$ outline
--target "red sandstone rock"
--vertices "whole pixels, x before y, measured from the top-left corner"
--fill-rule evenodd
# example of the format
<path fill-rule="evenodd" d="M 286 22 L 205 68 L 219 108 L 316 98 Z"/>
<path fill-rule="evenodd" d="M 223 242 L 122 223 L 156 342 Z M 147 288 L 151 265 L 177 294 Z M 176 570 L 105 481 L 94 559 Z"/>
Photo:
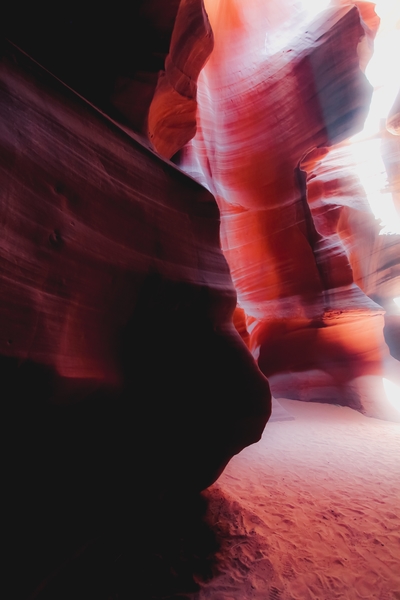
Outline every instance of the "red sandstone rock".
<path fill-rule="evenodd" d="M 238 302 L 247 319 L 247 332 L 244 336 L 264 372 L 271 377 L 273 393 L 306 399 L 338 401 L 375 415 L 380 411 L 371 409 L 351 382 L 362 376 L 382 373 L 382 362 L 389 353 L 383 335 L 384 311 L 359 290 L 346 245 L 338 230 L 338 222 L 344 217 L 348 200 L 342 198 L 338 176 L 320 179 L 306 163 L 313 148 L 331 146 L 360 129 L 367 113 L 371 89 L 360 69 L 365 68 L 378 20 L 370 4 L 332 8 L 320 14 L 314 22 L 294 22 L 284 5 L 278 9 L 256 2 L 243 5 L 232 0 L 218 3 L 206 3 L 214 33 L 215 48 L 198 81 L 198 132 L 186 150 L 183 167 L 214 193 L 221 210 L 221 240 L 238 294 Z M 323 170 L 326 148 L 314 154 Z M 296 371 L 305 381 L 305 387 L 297 385 Z M 322 379 L 311 376 L 315 369 L 322 373 Z M 275 389 L 276 376 L 285 383 Z M 364 245 L 359 256 L 370 256 Z M 284 37 L 287 22 L 292 35 Z M 238 330 L 244 332 L 242 313 Z M 368 47 L 358 44 L 364 37 Z"/>
<path fill-rule="evenodd" d="M 179 150 L 192 138 L 196 130 L 196 108 L 197 78 L 212 49 L 213 36 L 202 0 L 175 0 L 165 3 L 155 0 L 139 0 L 129 4 L 116 0 L 111 8 L 105 4 L 93 9 L 90 3 L 72 1 L 56 18 L 40 5 L 19 8 L 17 2 L 8 8 L 2 24 L 5 35 L 79 93 L 119 121 L 149 138 L 158 152 L 169 158 Z"/>
<path fill-rule="evenodd" d="M 363 225 L 354 225 L 361 212 L 353 212 L 354 206 L 334 200 L 341 186 L 336 175 L 327 183 L 307 170 L 307 161 L 318 160 L 320 170 L 323 163 L 310 149 L 334 144 L 360 128 L 366 113 L 370 90 L 362 73 L 370 57 L 379 20 L 371 3 L 361 1 L 351 5 L 339 0 L 312 23 L 290 0 L 275 6 L 254 0 L 244 4 L 233 0 L 204 3 L 215 35 L 215 48 L 200 78 L 198 133 L 186 151 L 185 168 L 214 192 L 223 214 L 221 239 L 240 298 L 235 317 L 238 330 L 255 355 L 262 349 L 261 363 L 268 374 L 277 360 L 268 363 L 275 344 L 281 345 L 281 338 L 268 337 L 275 331 L 303 331 L 303 345 L 309 343 L 309 328 L 317 326 L 319 342 L 326 338 L 327 350 L 317 354 L 326 367 L 332 354 L 325 324 L 332 325 L 330 314 L 353 315 L 356 320 L 374 318 L 377 344 L 369 359 L 360 361 L 354 345 L 349 343 L 349 353 L 340 341 L 346 361 L 357 366 L 356 371 L 379 371 L 378 365 L 387 353 L 381 334 L 383 320 L 381 308 L 357 291 L 355 283 L 382 306 L 382 295 L 360 281 L 376 277 L 363 239 L 369 239 Z M 63 55 L 63 45 L 45 29 L 38 35 L 21 34 L 18 27 L 12 32 L 62 77 L 106 110 L 117 109 L 137 131 L 148 132 L 156 149 L 169 158 L 195 133 L 196 78 L 212 47 L 212 32 L 200 0 L 173 2 L 156 11 L 157 0 L 150 3 L 137 2 L 133 27 L 146 31 L 144 46 L 136 53 L 131 41 L 137 36 L 126 36 L 126 18 L 119 31 L 115 14 L 96 13 L 96 27 L 88 29 L 90 61 L 85 55 L 79 35 L 75 54 Z M 396 287 L 392 270 L 386 270 L 387 258 L 397 251 L 393 244 L 374 237 L 385 274 L 386 295 Z M 388 173 L 394 182 L 399 164 L 392 135 L 383 141 Z M 89 16 L 71 8 L 72 21 L 84 28 Z M 64 23 L 60 38 L 73 45 L 75 41 Z M 50 57 L 41 39 L 49 40 L 55 45 L 54 56 Z M 110 57 L 104 71 L 99 66 L 105 53 Z M 322 183 L 325 199 L 317 197 Z M 391 183 L 397 203 L 396 184 Z"/>
<path fill-rule="evenodd" d="M 212 51 L 213 39 L 211 28 L 201 0 L 181 0 L 171 40 L 170 51 L 165 62 L 165 72 L 160 75 L 154 97 L 150 106 L 148 118 L 148 134 L 156 150 L 165 157 L 170 158 L 186 144 L 196 134 L 197 88 L 197 79 L 201 70 Z"/>
<path fill-rule="evenodd" d="M 378 20 L 370 3 L 358 2 L 350 6 L 340 0 L 311 24 L 293 2 L 205 2 L 211 26 L 201 0 L 140 1 L 127 8 L 117 1 L 113 8 L 70 3 L 57 18 L 36 4 L 21 11 L 17 2 L 8 8 L 1 24 L 4 32 L 69 85 L 119 122 L 104 117 L 7 44 L 2 63 L 1 136 L 2 213 L 0 331 L 2 390 L 8 389 L 6 413 L 12 459 L 7 481 L 9 516 L 17 544 L 13 550 L 22 596 L 110 518 L 125 520 L 131 511 L 132 487 L 143 504 L 175 487 L 202 488 L 215 479 L 233 454 L 258 438 L 269 413 L 269 389 L 231 324 L 257 357 L 278 395 L 346 404 L 375 417 L 395 418 L 372 388 L 390 351 L 398 359 L 399 317 L 388 308 L 398 289 L 399 237 L 383 238 L 366 204 L 362 187 L 344 168 L 350 159 L 344 145 L 327 150 L 361 127 L 371 91 L 362 73 L 371 55 Z M 389 185 L 397 204 L 399 196 L 399 158 L 396 103 L 380 136 Z M 170 158 L 197 133 L 185 151 L 184 168 L 214 193 L 222 212 L 222 243 L 239 295 L 239 306 L 219 246 L 219 216 L 211 195 L 149 149 L 150 143 L 132 134 L 131 129 L 148 136 L 159 154 Z M 214 33 L 216 45 L 205 69 L 199 74 L 212 49 Z M 391 360 L 392 374 L 399 364 Z"/>
<path fill-rule="evenodd" d="M 133 385 L 136 377 L 144 383 L 136 365 L 141 344 L 155 355 L 140 358 L 140 364 L 167 376 L 165 365 L 174 366 L 175 375 L 168 374 L 171 386 L 181 369 L 173 355 L 176 350 L 181 358 L 188 352 L 195 352 L 186 358 L 193 376 L 198 368 L 208 380 L 206 366 L 215 350 L 206 350 L 208 343 L 220 348 L 222 355 L 215 361 L 224 363 L 224 346 L 231 359 L 243 364 L 234 373 L 244 372 L 243 386 L 238 382 L 231 388 L 246 390 L 246 408 L 250 406 L 245 370 L 255 377 L 254 413 L 268 414 L 267 385 L 257 370 L 232 325 L 235 296 L 227 266 L 219 247 L 219 214 L 212 195 L 174 168 L 146 149 L 137 138 L 129 136 L 18 52 L 6 46 L 1 68 L 2 85 L 2 189 L 1 206 L 3 227 L 0 312 L 2 327 L 0 346 L 2 356 L 46 366 L 58 376 L 75 382 L 104 384 L 121 392 L 128 378 Z M 125 332 L 131 330 L 134 353 L 130 366 L 121 348 L 131 352 Z M 67 393 L 61 398 L 49 397 L 50 401 L 70 404 L 72 400 Z M 235 412 L 239 404 L 229 397 L 229 402 Z M 214 373 L 217 366 L 213 361 L 209 366 Z M 181 390 L 185 398 L 194 392 Z"/>
<path fill-rule="evenodd" d="M 259 438 L 270 412 L 269 388 L 231 322 L 237 299 L 219 242 L 219 212 L 211 194 L 72 92 L 11 45 L 4 43 L 0 68 L 1 219 L 0 268 L 0 368 L 8 434 L 8 447 L 13 449 L 6 481 L 10 518 L 17 547 L 11 551 L 17 567 L 25 572 L 15 580 L 28 588 L 56 566 L 103 520 L 128 518 L 134 497 L 142 498 L 143 505 L 176 488 L 202 489 L 216 479 L 232 455 Z"/>
<path fill-rule="evenodd" d="M 23 543 L 16 548 L 17 581 L 30 587 L 69 554 L 108 514 L 124 519 L 131 512 L 131 487 L 144 502 L 178 485 L 201 488 L 215 479 L 231 455 L 258 438 L 268 414 L 269 389 L 232 327 L 232 320 L 279 395 L 346 404 L 375 417 L 394 418 L 377 394 L 370 403 L 372 383 L 388 353 L 383 333 L 394 357 L 398 357 L 399 317 L 387 308 L 398 287 L 398 237 L 383 238 L 366 204 L 362 187 L 344 167 L 350 158 L 343 145 L 328 153 L 327 148 L 361 127 L 371 92 L 362 73 L 369 59 L 378 21 L 370 2 L 356 2 L 356 8 L 338 0 L 312 24 L 299 13 L 294 2 L 205 2 L 212 29 L 200 0 L 134 2 L 129 20 L 122 3 L 93 10 L 84 3 L 70 3 L 56 20 L 37 4 L 21 12 L 17 2 L 10 7 L 14 17 L 2 20 L 3 31 L 57 75 L 120 123 L 118 127 L 8 46 L 2 63 L 1 138 L 2 209 L 0 340 L 2 387 L 10 387 L 6 417 L 13 470 L 8 478 L 11 524 Z M 148 136 L 159 153 L 170 158 L 198 131 L 185 153 L 184 167 L 215 194 L 222 212 L 222 242 L 240 298 L 237 306 L 227 267 L 219 248 L 219 217 L 211 195 L 147 149 L 149 144 L 127 132 L 127 126 Z M 382 153 L 395 203 L 399 197 L 397 115 L 396 103 L 382 135 Z M 216 47 L 200 76 L 197 120 L 197 77 L 211 50 L 213 28 Z"/>

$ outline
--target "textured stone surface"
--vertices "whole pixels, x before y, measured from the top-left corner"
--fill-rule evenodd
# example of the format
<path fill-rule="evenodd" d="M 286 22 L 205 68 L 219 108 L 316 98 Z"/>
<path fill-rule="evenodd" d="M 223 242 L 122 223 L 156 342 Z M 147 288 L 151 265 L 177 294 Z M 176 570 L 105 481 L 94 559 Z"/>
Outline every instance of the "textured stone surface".
<path fill-rule="evenodd" d="M 258 438 L 270 411 L 268 386 L 244 345 L 248 346 L 269 378 L 276 396 L 340 403 L 380 418 L 397 418 L 383 398 L 382 374 L 399 378 L 399 317 L 392 300 L 399 292 L 399 236 L 381 237 L 361 184 L 351 169 L 352 155 L 343 140 L 362 127 L 372 90 L 364 75 L 379 22 L 371 3 L 337 1 L 313 21 L 294 0 L 273 3 L 260 0 L 190 0 L 121 2 L 93 7 L 83 0 L 50 10 L 41 4 L 12 3 L 2 11 L 1 32 L 108 116 L 100 113 L 7 43 L 2 49 L 0 114 L 1 118 L 0 369 L 8 432 L 7 517 L 13 530 L 13 576 L 22 597 L 104 526 L 128 520 L 134 502 L 145 505 L 177 488 L 203 488 L 216 478 L 232 455 Z M 398 96 L 378 137 L 394 203 L 399 205 Z M 214 194 L 222 215 L 221 233 L 218 210 L 211 194 L 160 157 L 172 158 Z M 219 233 L 239 302 L 220 246 Z M 146 519 L 138 526 L 146 540 Z"/>
<path fill-rule="evenodd" d="M 130 125 L 137 131 L 146 132 L 148 110 L 157 85 L 159 74 L 163 72 L 180 1 L 172 0 L 162 3 L 158 0 L 135 0 L 128 4 L 120 0 L 95 6 L 88 0 L 72 0 L 58 10 L 42 2 L 33 4 L 17 1 L 5 7 L 0 27 L 2 33 L 71 87 L 108 113 Z"/>
<path fill-rule="evenodd" d="M 40 569 L 57 563 L 96 522 L 120 518 L 139 495 L 143 505 L 177 487 L 201 489 L 213 482 L 233 454 L 259 438 L 270 411 L 269 388 L 231 322 L 237 297 L 219 243 L 219 212 L 210 193 L 127 134 L 9 44 L 3 44 L 0 68 L 1 162 L 0 324 L 0 367 L 8 433 L 8 447 L 13 449 L 6 481 L 9 516 L 17 546 L 15 564 L 30 565 L 25 576 L 30 583 L 46 574 Z"/>
<path fill-rule="evenodd" d="M 40 3 L 21 7 L 17 2 L 7 7 L 1 27 L 5 35 L 62 80 L 120 122 L 149 138 L 158 152 L 169 158 L 194 136 L 196 129 L 196 108 L 197 78 L 212 49 L 213 36 L 202 0 L 174 0 L 164 3 L 157 0 L 136 0 L 128 4 L 120 0 L 99 6 L 94 10 L 91 2 L 73 0 L 61 11 L 52 11 Z"/>
<path fill-rule="evenodd" d="M 198 81 L 198 133 L 187 146 L 183 160 L 184 168 L 214 192 L 221 210 L 221 240 L 238 294 L 238 308 L 234 317 L 238 329 L 271 382 L 273 393 L 301 399 L 343 403 L 375 416 L 398 418 L 396 411 L 387 409 L 382 398 L 366 402 L 353 383 L 359 376 L 382 376 L 384 362 L 390 356 L 383 334 L 384 312 L 371 282 L 385 279 L 386 295 L 397 289 L 398 243 L 381 237 L 361 187 L 346 168 L 351 158 L 338 144 L 361 129 L 368 110 L 372 90 L 363 73 L 372 51 L 372 43 L 379 21 L 370 4 L 343 5 L 339 2 L 312 21 L 300 13 L 295 20 L 295 4 L 289 1 L 278 7 L 254 1 L 245 6 L 232 0 L 206 4 L 214 34 L 215 48 Z M 356 230 L 349 234 L 346 220 L 351 218 Z M 327 155 L 332 144 L 340 148 Z M 361 278 L 368 279 L 368 287 L 361 284 Z M 371 249 L 371 234 L 376 247 Z M 394 261 L 387 267 L 392 252 Z"/>
<path fill-rule="evenodd" d="M 148 122 L 148 135 L 156 150 L 165 157 L 170 158 L 184 146 L 196 134 L 197 88 L 197 79 L 201 70 L 213 49 L 213 34 L 203 4 L 203 0 L 181 0 L 171 40 L 170 51 L 166 59 L 165 68 L 165 73 L 160 74 L 156 90 L 149 109 Z"/>

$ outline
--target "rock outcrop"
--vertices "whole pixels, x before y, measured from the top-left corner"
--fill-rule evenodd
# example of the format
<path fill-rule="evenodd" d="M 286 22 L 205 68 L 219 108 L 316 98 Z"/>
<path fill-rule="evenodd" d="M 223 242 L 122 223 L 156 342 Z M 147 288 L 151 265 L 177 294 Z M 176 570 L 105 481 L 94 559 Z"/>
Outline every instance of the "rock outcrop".
<path fill-rule="evenodd" d="M 201 489 L 214 482 L 232 455 L 259 438 L 270 413 L 270 388 L 231 322 L 237 299 L 219 241 L 219 211 L 211 194 L 78 96 L 9 43 L 4 42 L 0 67 L 1 163 L 0 323 L 0 364 L 8 448 L 12 449 L 6 479 L 8 516 L 13 532 L 15 565 L 27 572 L 17 579 L 23 588 L 38 582 L 101 522 L 126 517 L 139 496 L 144 506 L 177 489 Z"/>
<path fill-rule="evenodd" d="M 72 0 L 63 11 L 51 11 L 41 3 L 21 7 L 17 1 L 7 8 L 1 26 L 4 35 L 75 90 L 115 119 L 147 137 L 157 151 L 169 159 L 192 138 L 196 130 L 196 110 L 197 78 L 213 48 L 213 35 L 202 0 L 174 0 L 164 3 L 159 0 L 136 0 L 130 4 L 117 0 L 110 5 L 104 4 L 94 9 L 91 2 Z"/>

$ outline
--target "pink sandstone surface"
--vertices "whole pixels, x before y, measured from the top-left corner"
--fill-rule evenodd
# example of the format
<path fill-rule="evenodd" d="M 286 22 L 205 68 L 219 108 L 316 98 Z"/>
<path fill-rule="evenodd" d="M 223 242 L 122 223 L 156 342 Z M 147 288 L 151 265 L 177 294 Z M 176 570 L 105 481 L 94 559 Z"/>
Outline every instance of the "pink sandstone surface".
<path fill-rule="evenodd" d="M 336 0 L 314 19 L 292 0 L 275 3 L 252 0 L 175 0 L 167 4 L 153 0 L 95 8 L 74 2 L 56 14 L 39 5 L 7 7 L 1 28 L 1 122 L 0 363 L 12 460 L 6 474 L 13 579 L 16 597 L 53 598 L 48 577 L 102 529 L 127 528 L 144 541 L 148 535 L 146 523 L 173 494 L 203 489 L 215 481 L 233 456 L 259 439 L 271 410 L 270 386 L 275 396 L 344 405 L 372 417 L 399 422 L 400 414 L 386 399 L 381 377 L 400 383 L 400 318 L 392 299 L 400 296 L 400 234 L 382 235 L 356 170 L 355 151 L 348 139 L 363 128 L 373 90 L 364 73 L 372 56 L 379 19 L 371 3 Z M 387 188 L 399 213 L 400 183 L 399 95 L 377 135 L 387 176 Z M 144 523 L 134 523 L 130 506 L 138 502 Z"/>

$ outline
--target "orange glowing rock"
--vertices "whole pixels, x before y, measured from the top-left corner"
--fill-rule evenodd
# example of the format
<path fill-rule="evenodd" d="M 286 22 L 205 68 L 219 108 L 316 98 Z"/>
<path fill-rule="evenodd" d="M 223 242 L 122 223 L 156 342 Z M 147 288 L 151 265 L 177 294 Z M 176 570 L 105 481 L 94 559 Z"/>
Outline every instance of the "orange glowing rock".
<path fill-rule="evenodd" d="M 154 96 L 149 109 L 148 120 L 148 135 L 156 150 L 165 157 L 170 158 L 179 150 L 194 136 L 196 131 L 197 91 L 197 78 L 212 50 L 213 44 L 213 37 L 211 28 L 201 0 L 184 0 L 180 3 L 171 39 L 170 51 L 165 61 L 165 72 L 160 74 Z"/>
<path fill-rule="evenodd" d="M 361 129 L 367 113 L 372 90 L 363 73 L 371 53 L 372 42 L 379 22 L 371 4 L 339 5 L 323 12 L 310 22 L 299 14 L 297 23 L 290 14 L 292 3 L 282 3 L 279 8 L 260 2 L 240 3 L 233 0 L 210 1 L 205 2 L 214 34 L 215 48 L 199 78 L 197 134 L 187 146 L 182 163 L 183 168 L 213 191 L 221 211 L 221 241 L 238 295 L 238 329 L 279 395 L 308 399 L 334 401 L 351 405 L 372 414 L 352 383 L 359 376 L 382 373 L 382 363 L 389 354 L 383 335 L 384 310 L 358 289 L 359 275 L 354 273 L 355 259 L 343 232 L 345 217 L 364 200 L 349 199 L 347 181 L 324 158 L 330 147 Z M 324 374 L 314 385 L 309 372 L 315 369 Z M 370 256 L 364 242 L 359 256 Z M 307 381 L 306 387 L 297 385 L 299 375 Z"/>

